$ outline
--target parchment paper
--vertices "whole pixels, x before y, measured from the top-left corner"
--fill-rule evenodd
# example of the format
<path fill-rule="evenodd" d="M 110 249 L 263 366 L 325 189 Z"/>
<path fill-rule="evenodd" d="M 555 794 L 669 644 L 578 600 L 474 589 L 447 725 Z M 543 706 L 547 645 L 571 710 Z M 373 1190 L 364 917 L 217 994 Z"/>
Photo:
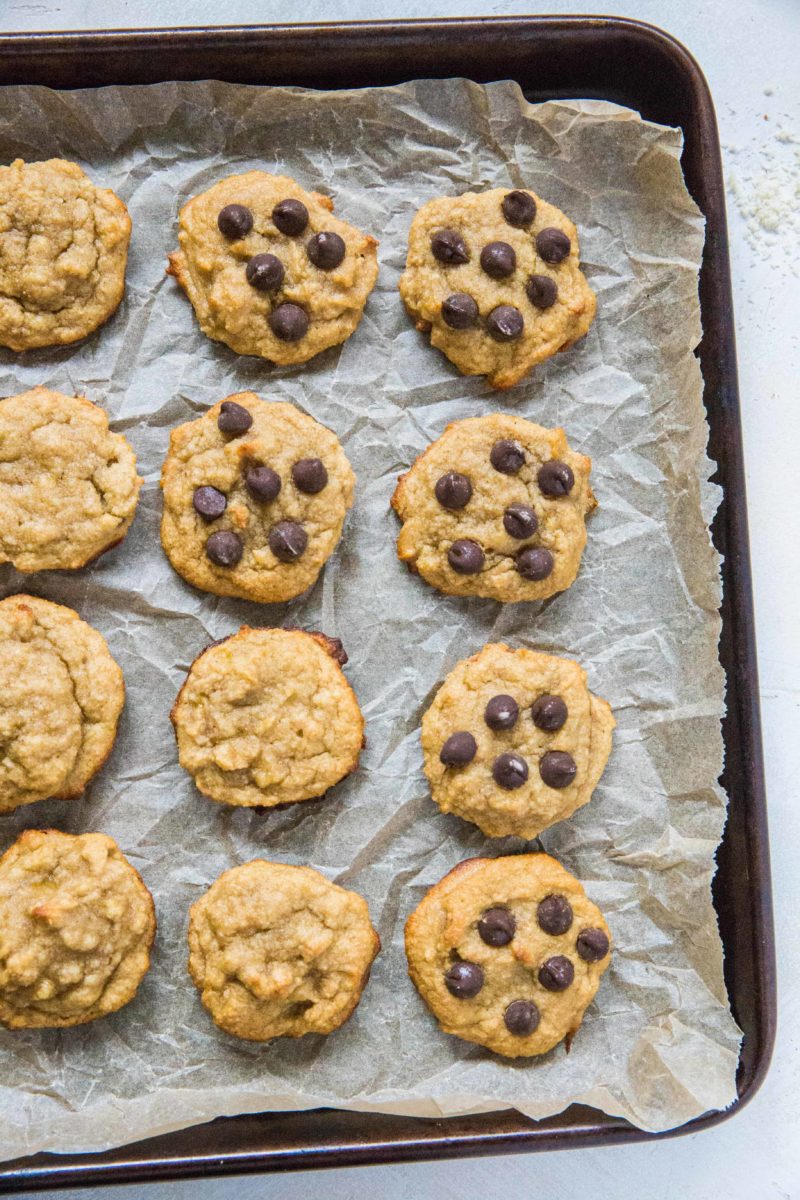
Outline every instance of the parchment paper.
<path fill-rule="evenodd" d="M 733 1101 L 739 1035 L 728 1009 L 709 885 L 726 809 L 720 790 L 723 677 L 718 660 L 718 559 L 706 531 L 719 497 L 709 478 L 700 372 L 693 351 L 699 339 L 698 272 L 704 224 L 680 176 L 680 132 L 644 122 L 632 111 L 593 101 L 527 105 L 515 84 L 452 81 L 334 94 L 205 83 L 58 92 L 17 86 L 0 91 L 1 161 L 66 156 L 124 197 L 134 222 L 126 299 L 113 321 L 80 347 L 0 358 L 2 394 L 42 384 L 100 402 L 134 445 L 145 481 L 135 525 L 123 546 L 82 572 L 21 577 L 2 567 L 2 593 L 29 590 L 72 606 L 104 633 L 127 678 L 128 700 L 114 754 L 83 800 L 32 805 L 1 821 L 3 849 L 25 826 L 106 831 L 117 839 L 156 896 L 159 928 L 153 966 L 135 1001 L 114 1017 L 67 1031 L 2 1033 L 1 1155 L 103 1148 L 230 1113 L 327 1105 L 435 1116 L 511 1106 L 538 1118 L 579 1100 L 658 1131 Z M 542 845 L 582 879 L 614 930 L 614 960 L 568 1056 L 563 1045 L 540 1060 L 508 1062 L 440 1033 L 406 976 L 401 929 L 426 889 L 462 858 L 523 850 L 517 839 L 486 841 L 472 825 L 441 815 L 426 793 L 418 735 L 421 714 L 452 665 L 494 638 L 575 657 L 588 667 L 591 687 L 612 703 L 618 723 L 612 759 L 590 806 L 542 836 Z M 358 474 L 357 500 L 339 550 L 310 594 L 282 606 L 259 606 L 196 593 L 172 572 L 158 542 L 159 472 L 171 429 L 227 394 L 245 388 L 294 403 L 336 430 Z M 441 597 L 397 562 L 389 500 L 397 476 L 451 420 L 499 409 L 566 428 L 573 447 L 591 455 L 598 502 L 578 583 L 548 603 L 511 606 Z M 208 341 L 164 267 L 181 203 L 219 178 L 255 167 L 282 172 L 335 197 L 337 213 L 380 238 L 380 277 L 360 328 L 348 342 L 300 368 L 277 370 Z M 461 375 L 412 328 L 397 295 L 408 227 L 415 208 L 433 195 L 475 188 L 528 185 L 573 216 L 600 313 L 587 339 L 505 395 Z M 199 795 L 179 767 L 168 712 L 189 664 L 205 645 L 244 624 L 295 624 L 341 637 L 351 657 L 348 672 L 367 717 L 368 743 L 359 772 L 325 798 L 266 816 L 216 805 Z M 207 1018 L 185 971 L 187 907 L 224 869 L 258 856 L 310 865 L 366 896 L 384 945 L 355 1018 L 334 1035 L 253 1045 L 226 1037 Z"/>

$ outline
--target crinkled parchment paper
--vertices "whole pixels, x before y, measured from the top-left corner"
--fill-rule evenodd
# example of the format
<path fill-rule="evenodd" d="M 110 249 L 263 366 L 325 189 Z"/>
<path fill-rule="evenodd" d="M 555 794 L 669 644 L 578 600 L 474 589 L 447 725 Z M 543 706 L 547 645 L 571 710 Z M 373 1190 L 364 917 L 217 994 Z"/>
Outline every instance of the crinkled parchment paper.
<path fill-rule="evenodd" d="M 22 577 L 1 568 L 2 593 L 26 589 L 74 607 L 105 634 L 126 676 L 128 699 L 114 755 L 82 801 L 31 805 L 0 822 L 3 849 L 26 826 L 105 831 L 117 839 L 156 896 L 159 928 L 153 966 L 135 1001 L 115 1016 L 75 1030 L 2 1033 L 1 1155 L 104 1148 L 225 1114 L 326 1105 L 437 1116 L 511 1106 L 538 1118 L 579 1100 L 658 1131 L 733 1101 L 739 1035 L 728 1009 L 709 885 L 726 808 L 719 788 L 723 675 L 717 658 L 718 559 L 706 532 L 719 495 L 711 484 L 696 346 L 699 338 L 698 275 L 704 223 L 683 184 L 678 131 L 642 122 L 634 112 L 596 101 L 526 105 L 516 85 L 452 81 L 332 94 L 203 83 L 58 92 L 17 87 L 0 90 L 0 156 L 74 158 L 130 205 L 133 233 L 126 299 L 108 326 L 76 348 L 0 357 L 2 395 L 41 384 L 95 399 L 133 443 L 145 481 L 136 522 L 124 545 L 83 572 Z M 563 1045 L 543 1058 L 509 1063 L 439 1032 L 406 976 L 402 923 L 428 887 L 464 857 L 522 850 L 519 840 L 492 840 L 431 804 L 421 769 L 419 718 L 452 665 L 494 638 L 575 657 L 588 668 L 592 688 L 612 703 L 618 723 L 613 757 L 589 807 L 544 834 L 541 844 L 577 875 L 607 916 L 616 942 L 613 962 L 568 1056 Z M 248 388 L 269 399 L 289 400 L 336 430 L 358 474 L 357 498 L 342 544 L 313 591 L 288 605 L 260 606 L 196 593 L 172 572 L 158 542 L 159 472 L 171 429 L 231 392 Z M 573 447 L 591 455 L 598 502 L 578 583 L 548 603 L 508 606 L 439 596 L 397 562 L 389 501 L 397 476 L 451 420 L 499 409 L 566 428 Z M 164 271 L 180 204 L 216 179 L 256 167 L 287 173 L 335 198 L 337 213 L 380 238 L 380 278 L 355 336 L 302 368 L 279 370 L 210 342 L 198 330 L 189 304 Z M 440 193 L 527 184 L 574 217 L 600 314 L 587 339 L 505 394 L 463 377 L 411 327 L 396 290 L 415 206 Z M 325 799 L 263 816 L 204 800 L 179 767 L 168 712 L 190 662 L 204 646 L 245 623 L 299 625 L 341 637 L 350 655 L 348 673 L 367 717 L 368 745 L 359 771 Z M 384 946 L 355 1017 L 333 1036 L 247 1045 L 215 1030 L 186 974 L 186 910 L 222 870 L 257 856 L 310 865 L 367 897 Z"/>

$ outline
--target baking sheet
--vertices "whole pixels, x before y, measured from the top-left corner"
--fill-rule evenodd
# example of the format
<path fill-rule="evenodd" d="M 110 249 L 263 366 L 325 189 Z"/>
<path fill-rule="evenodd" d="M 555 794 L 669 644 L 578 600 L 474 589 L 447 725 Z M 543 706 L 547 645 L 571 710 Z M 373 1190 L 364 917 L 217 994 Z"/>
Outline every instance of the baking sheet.
<path fill-rule="evenodd" d="M 697 280 L 704 226 L 679 174 L 680 131 L 644 123 L 631 111 L 598 101 L 526 105 L 517 86 L 452 80 L 335 94 L 196 82 L 60 93 L 36 87 L 0 90 L 1 159 L 75 158 L 130 205 L 134 228 L 126 298 L 116 318 L 79 348 L 0 356 L 3 395 L 41 383 L 100 401 L 135 447 L 146 481 L 134 527 L 122 547 L 75 576 L 0 574 L 3 595 L 24 588 L 72 606 L 104 633 L 127 678 L 128 701 L 114 755 L 83 801 L 35 804 L 2 821 L 3 848 L 24 827 L 104 830 L 116 837 L 155 894 L 160 922 L 153 967 L 136 1000 L 115 1017 L 75 1030 L 1 1034 L 0 1154 L 99 1149 L 230 1113 L 322 1105 L 434 1115 L 512 1106 L 540 1118 L 579 1100 L 657 1131 L 733 1102 L 739 1035 L 728 1009 L 709 883 L 726 804 L 719 788 L 723 675 L 717 659 L 719 564 L 706 530 L 720 496 L 711 484 L 696 346 L 700 334 Z M 542 836 L 541 844 L 581 878 L 613 927 L 616 955 L 568 1056 L 562 1045 L 543 1059 L 510 1063 L 439 1033 L 405 975 L 401 926 L 426 889 L 464 856 L 526 849 L 517 839 L 492 840 L 432 806 L 421 770 L 418 722 L 438 683 L 458 660 L 492 638 L 571 655 L 588 667 L 591 687 L 613 704 L 618 725 L 613 757 L 590 806 Z M 259 606 L 195 593 L 172 573 L 158 543 L 159 471 L 171 427 L 242 388 L 295 403 L 336 430 L 358 474 L 357 500 L 342 545 L 312 592 L 284 606 Z M 497 409 L 566 427 L 572 446 L 593 456 L 593 485 L 599 499 L 579 580 L 567 593 L 537 606 L 442 598 L 397 563 L 389 499 L 397 476 L 449 421 Z M 277 370 L 206 341 L 164 265 L 180 203 L 219 177 L 254 167 L 291 173 L 306 187 L 331 193 L 339 215 L 381 238 L 379 281 L 357 334 L 304 367 Z M 569 213 L 579 227 L 585 270 L 599 297 L 599 318 L 585 341 L 506 394 L 459 375 L 410 325 L 396 292 L 410 220 L 417 205 L 442 192 L 506 185 L 531 187 Z M 301 624 L 342 638 L 352 660 L 347 670 L 365 712 L 369 742 L 359 772 L 325 799 L 267 815 L 223 809 L 200 796 L 178 766 L 168 712 L 189 663 L 206 644 L 243 624 Z M 184 970 L 187 907 L 223 869 L 258 855 L 311 865 L 367 897 L 384 946 L 355 1017 L 337 1034 L 261 1046 L 235 1042 L 212 1026 Z"/>

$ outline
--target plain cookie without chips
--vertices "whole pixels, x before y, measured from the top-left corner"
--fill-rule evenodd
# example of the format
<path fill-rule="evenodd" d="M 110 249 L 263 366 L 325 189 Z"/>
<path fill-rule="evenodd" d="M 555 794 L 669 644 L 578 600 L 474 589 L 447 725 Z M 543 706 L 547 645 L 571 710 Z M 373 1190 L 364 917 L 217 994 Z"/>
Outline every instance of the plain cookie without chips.
<path fill-rule="evenodd" d="M 372 926 L 366 902 L 358 894 L 335 885 L 312 868 L 255 860 L 225 871 L 189 911 L 189 972 L 213 1021 L 224 1031 L 239 1038 L 262 1041 L 281 1036 L 300 1037 L 308 1033 L 327 1034 L 340 1027 L 355 1011 L 381 941 Z"/>
<path fill-rule="evenodd" d="M 610 962 L 610 932 L 601 912 L 587 897 L 581 884 L 554 859 L 542 853 L 463 861 L 428 891 L 405 925 L 405 944 L 410 977 L 444 1032 L 478 1044 L 509 1058 L 544 1054 L 566 1037 L 568 1047 L 599 987 L 601 977 Z"/>

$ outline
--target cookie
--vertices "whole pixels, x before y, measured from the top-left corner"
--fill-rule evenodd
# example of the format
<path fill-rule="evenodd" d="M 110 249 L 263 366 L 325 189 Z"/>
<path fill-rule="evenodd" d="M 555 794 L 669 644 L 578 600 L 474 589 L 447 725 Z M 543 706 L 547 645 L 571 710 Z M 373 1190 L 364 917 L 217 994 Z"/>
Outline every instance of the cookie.
<path fill-rule="evenodd" d="M 443 1031 L 510 1058 L 545 1054 L 566 1037 L 570 1044 L 610 962 L 610 932 L 601 912 L 586 896 L 582 885 L 554 859 L 544 854 L 528 854 L 493 859 L 470 859 L 459 864 L 428 892 L 406 923 L 405 944 L 410 976 Z"/>
<path fill-rule="evenodd" d="M 339 640 L 295 629 L 242 628 L 237 634 L 207 648 L 192 665 L 171 713 L 177 739 L 180 764 L 191 774 L 199 790 L 216 801 L 236 806 L 275 806 L 319 797 L 356 769 L 364 739 L 364 722 L 355 696 L 340 667 L 348 660 Z"/>
<path fill-rule="evenodd" d="M 137 475 L 135 455 L 125 437 L 109 430 L 107 413 L 81 396 L 71 397 L 39 387 L 0 401 L 0 562 L 10 562 L 21 572 L 80 568 L 123 540 L 133 520 L 142 481 Z"/>
<path fill-rule="evenodd" d="M 517 836 L 531 840 L 549 826 L 568 817 L 590 799 L 608 760 L 615 722 L 609 705 L 588 691 L 585 671 L 574 661 L 522 648 L 514 650 L 504 644 L 488 644 L 477 654 L 457 664 L 448 675 L 422 719 L 424 766 L 433 798 L 443 812 L 451 812 L 476 824 L 486 836 Z"/>
<path fill-rule="evenodd" d="M 57 159 L 28 164 L 17 158 L 10 166 L 0 167 L 0 344 L 16 351 L 68 344 L 84 338 L 110 318 L 122 299 L 131 223 L 125 204 L 110 190 L 97 188 L 77 164 Z"/>
<path fill-rule="evenodd" d="M 417 212 L 411 224 L 406 269 L 400 281 L 401 296 L 418 329 L 431 334 L 431 344 L 441 350 L 464 375 L 485 375 L 492 387 L 507 388 L 518 382 L 538 363 L 573 344 L 587 333 L 595 315 L 596 299 L 580 269 L 576 227 L 564 214 L 529 190 L 495 189 L 430 200 Z"/>
<path fill-rule="evenodd" d="M 222 341 L 238 354 L 256 355 L 281 365 L 302 363 L 329 347 L 342 343 L 355 331 L 377 276 L 376 240 L 333 216 L 330 198 L 303 190 L 293 179 L 256 171 L 226 178 L 187 202 L 179 216 L 179 250 L 169 256 L 168 273 L 174 275 L 190 299 L 202 331 L 213 340 Z"/>
<path fill-rule="evenodd" d="M 0 813 L 44 798 L 71 799 L 79 796 L 110 755 L 124 701 L 124 679 L 102 636 L 71 609 L 39 598 L 17 593 L 0 602 Z"/>
<path fill-rule="evenodd" d="M 301 1037 L 308 1033 L 327 1034 L 340 1027 L 354 1013 L 381 942 L 371 923 L 367 905 L 361 896 L 336 885 L 312 868 L 255 860 L 225 871 L 191 907 L 189 926 L 189 970 L 204 1006 L 220 1029 L 239 1038 L 263 1042 L 278 1036 Z"/>
<path fill-rule="evenodd" d="M 25 831 L 0 859 L 0 1021 L 9 1028 L 55 1028 L 83 1024 L 120 1009 L 132 999 L 148 969 L 156 925 L 153 897 L 112 838 L 97 832 L 75 836 L 54 830 Z"/>
<path fill-rule="evenodd" d="M 499 413 L 452 422 L 400 479 L 391 503 L 403 523 L 397 546 L 399 558 L 439 591 L 455 595 L 473 595 L 505 602 L 542 600 L 569 587 L 575 581 L 586 540 L 585 517 L 597 506 L 589 482 L 591 459 L 570 450 L 562 429 L 549 430 L 516 416 Z"/>
<path fill-rule="evenodd" d="M 345 516 L 352 503 L 356 479 L 336 435 L 289 403 L 268 403 L 245 391 L 219 402 L 200 418 L 177 427 L 171 434 L 169 452 L 162 469 L 163 509 L 160 540 L 174 568 L 192 585 L 212 593 L 264 602 L 279 602 L 298 596 L 312 585 L 340 539 Z"/>

